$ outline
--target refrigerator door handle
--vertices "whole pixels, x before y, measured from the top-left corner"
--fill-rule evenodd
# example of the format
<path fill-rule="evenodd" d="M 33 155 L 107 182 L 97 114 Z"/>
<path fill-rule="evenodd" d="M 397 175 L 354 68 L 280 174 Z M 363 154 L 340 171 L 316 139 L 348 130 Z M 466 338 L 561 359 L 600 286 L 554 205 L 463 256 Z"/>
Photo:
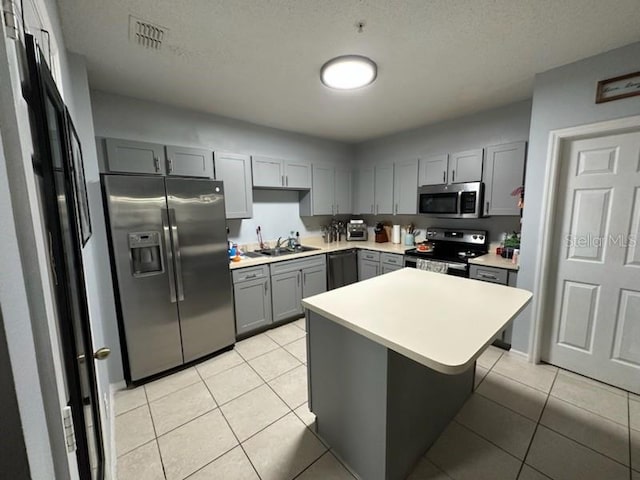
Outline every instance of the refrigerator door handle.
<path fill-rule="evenodd" d="M 177 293 L 178 301 L 184 301 L 184 290 L 182 274 L 181 258 L 178 227 L 174 209 L 169 209 L 169 218 L 171 226 L 174 250 L 177 288 Z"/>
<path fill-rule="evenodd" d="M 173 262 L 173 252 L 171 244 L 168 213 L 167 209 L 162 209 L 161 214 L 163 231 L 164 235 L 165 250 L 167 261 L 166 261 L 169 280 L 170 298 L 171 303 L 176 303 L 177 299 L 176 294 L 176 289 Z"/>

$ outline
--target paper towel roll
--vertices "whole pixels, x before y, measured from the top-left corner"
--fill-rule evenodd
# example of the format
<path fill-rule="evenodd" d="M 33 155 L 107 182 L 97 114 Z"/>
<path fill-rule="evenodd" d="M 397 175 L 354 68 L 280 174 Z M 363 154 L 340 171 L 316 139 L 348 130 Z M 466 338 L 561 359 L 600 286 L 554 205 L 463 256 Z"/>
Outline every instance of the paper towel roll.
<path fill-rule="evenodd" d="M 400 225 L 393 225 L 392 234 L 392 243 L 397 244 L 401 243 L 400 242 Z"/>

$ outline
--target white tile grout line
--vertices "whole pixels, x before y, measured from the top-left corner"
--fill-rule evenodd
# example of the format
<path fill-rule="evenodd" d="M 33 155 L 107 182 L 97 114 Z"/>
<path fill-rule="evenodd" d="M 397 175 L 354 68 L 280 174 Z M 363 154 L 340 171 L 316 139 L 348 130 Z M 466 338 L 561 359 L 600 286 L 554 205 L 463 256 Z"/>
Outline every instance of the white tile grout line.
<path fill-rule="evenodd" d="M 547 397 L 538 417 L 533 433 L 530 440 L 521 465 L 516 478 L 520 477 L 524 466 L 531 449 L 532 445 L 537 433 L 540 423 L 542 417 L 547 406 L 548 400 L 551 395 L 550 393 L 555 383 L 558 376 L 558 370 L 556 370 L 551 386 L 548 393 L 547 392 Z"/>
<path fill-rule="evenodd" d="M 222 408 L 218 408 L 223 418 L 229 429 L 238 443 L 232 448 L 236 448 L 237 445 L 242 449 L 243 453 L 251 465 L 258 478 L 261 479 L 261 478 L 255 466 L 243 446 L 228 420 L 224 414 Z M 201 470 L 222 456 L 222 455 L 217 457 L 210 462 L 206 464 L 199 469 L 189 475 L 194 475 L 197 471 Z M 208 385 L 204 381 L 201 376 L 202 381 L 205 385 L 211 396 L 215 398 Z M 200 375 L 199 371 L 197 375 Z M 225 452 L 225 454 L 227 453 L 229 452 Z M 228 450 L 231 451 L 232 449 Z"/>
<path fill-rule="evenodd" d="M 152 412 L 150 406 L 147 394 L 146 389 L 144 389 L 145 398 L 147 399 L 147 405 L 154 432 L 156 445 L 161 464 L 161 468 L 162 468 L 165 479 L 166 480 L 166 471 L 161 451 L 159 445 L 158 437 Z"/>

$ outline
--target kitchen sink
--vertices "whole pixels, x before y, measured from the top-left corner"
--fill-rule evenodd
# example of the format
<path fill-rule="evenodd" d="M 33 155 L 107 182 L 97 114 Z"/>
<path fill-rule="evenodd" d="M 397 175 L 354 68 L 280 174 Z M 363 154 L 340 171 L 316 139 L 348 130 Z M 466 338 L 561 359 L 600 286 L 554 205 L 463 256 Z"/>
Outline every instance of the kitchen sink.
<path fill-rule="evenodd" d="M 275 256 L 291 255 L 293 254 L 311 251 L 320 250 L 320 248 L 314 247 L 304 246 L 300 246 L 292 249 L 288 248 L 258 250 L 255 252 L 261 255 L 274 257 Z"/>

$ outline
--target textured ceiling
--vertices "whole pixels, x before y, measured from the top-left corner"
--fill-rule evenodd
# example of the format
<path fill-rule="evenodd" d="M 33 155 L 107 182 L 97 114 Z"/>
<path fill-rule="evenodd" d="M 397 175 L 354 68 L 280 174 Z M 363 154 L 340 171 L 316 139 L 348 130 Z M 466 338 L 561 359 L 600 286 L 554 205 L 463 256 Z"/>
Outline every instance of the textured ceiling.
<path fill-rule="evenodd" d="M 67 48 L 86 56 L 92 88 L 212 113 L 269 126 L 343 141 L 356 142 L 531 97 L 534 74 L 554 67 L 640 40 L 640 0 L 435 0 L 399 1 L 335 0 L 173 0 L 58 0 Z M 380 68 L 375 84 L 354 92 L 339 92 L 326 89 L 319 80 L 319 69 L 329 58 L 345 54 L 362 54 L 375 60 Z M 129 14 L 169 29 L 162 51 L 149 51 L 128 41 Z M 366 24 L 363 33 L 358 33 L 355 24 L 362 19 Z"/>

